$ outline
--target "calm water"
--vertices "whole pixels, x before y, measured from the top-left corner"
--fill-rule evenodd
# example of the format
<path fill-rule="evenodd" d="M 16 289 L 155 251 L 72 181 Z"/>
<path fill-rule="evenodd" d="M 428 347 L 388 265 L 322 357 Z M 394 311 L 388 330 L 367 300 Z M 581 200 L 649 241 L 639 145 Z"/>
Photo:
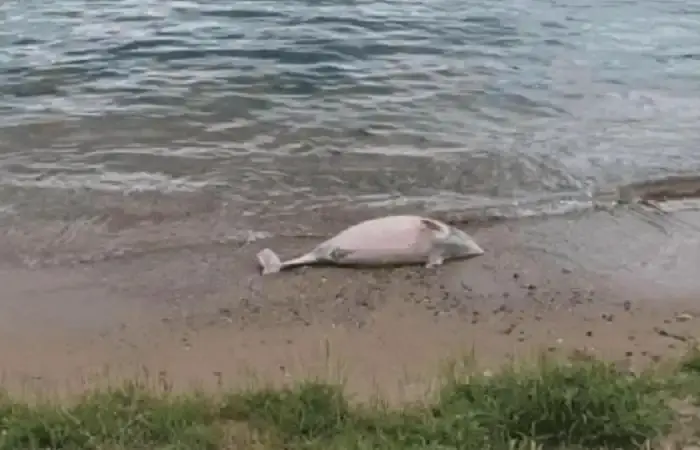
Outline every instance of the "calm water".
<path fill-rule="evenodd" d="M 106 204 L 114 207 L 123 193 L 151 191 L 153 196 L 192 198 L 195 211 L 207 197 L 229 206 L 229 217 L 254 217 L 298 210 L 359 205 L 385 207 L 415 203 L 429 209 L 498 208 L 515 211 L 552 211 L 584 204 L 591 194 L 619 184 L 663 175 L 696 171 L 700 164 L 700 0 L 542 0 L 470 1 L 444 0 L 362 1 L 340 0 L 171 1 L 141 0 L 4 0 L 0 7 L 0 204 L 6 215 L 29 217 L 88 217 Z"/>

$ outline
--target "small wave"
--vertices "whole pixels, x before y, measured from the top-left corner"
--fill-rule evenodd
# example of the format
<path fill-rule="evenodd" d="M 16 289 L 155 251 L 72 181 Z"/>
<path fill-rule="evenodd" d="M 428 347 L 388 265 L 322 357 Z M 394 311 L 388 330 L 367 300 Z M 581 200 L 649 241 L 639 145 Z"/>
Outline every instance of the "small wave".
<path fill-rule="evenodd" d="M 143 172 L 131 172 L 127 173 L 104 171 L 98 174 L 69 175 L 61 174 L 34 177 L 28 176 L 23 177 L 3 175 L 2 184 L 7 186 L 33 188 L 67 190 L 84 190 L 122 192 L 126 193 L 135 192 L 146 192 L 151 191 L 163 193 L 194 192 L 220 184 L 212 180 L 199 181 L 190 179 L 188 177 L 176 178 L 170 177 L 164 174 Z"/>

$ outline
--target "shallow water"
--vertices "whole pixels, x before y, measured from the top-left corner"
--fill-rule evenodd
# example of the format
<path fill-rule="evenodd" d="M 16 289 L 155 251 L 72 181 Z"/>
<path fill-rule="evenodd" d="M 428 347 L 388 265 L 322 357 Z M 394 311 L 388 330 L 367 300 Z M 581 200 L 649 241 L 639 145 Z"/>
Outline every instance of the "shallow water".
<path fill-rule="evenodd" d="M 626 183 L 700 169 L 700 83 L 700 1 L 575 1 L 514 0 L 502 2 L 440 0 L 368 1 L 147 1 L 9 0 L 0 4 L 0 209 L 12 223 L 25 223 L 22 233 L 30 236 L 40 219 L 74 223 L 71 240 L 108 214 L 117 232 L 149 215 L 151 222 L 207 214 L 226 218 L 220 229 L 253 229 L 266 218 L 329 209 L 413 207 L 442 211 L 485 210 L 516 214 L 550 213 L 590 206 L 591 196 Z M 137 191 L 140 197 L 122 197 Z"/>

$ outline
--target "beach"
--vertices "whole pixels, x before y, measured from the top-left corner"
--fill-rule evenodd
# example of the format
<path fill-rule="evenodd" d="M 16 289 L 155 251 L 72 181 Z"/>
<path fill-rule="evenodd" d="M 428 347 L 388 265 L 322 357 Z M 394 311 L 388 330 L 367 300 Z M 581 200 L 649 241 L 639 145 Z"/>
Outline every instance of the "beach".
<path fill-rule="evenodd" d="M 487 251 L 485 255 L 468 260 L 451 262 L 435 270 L 413 267 L 360 269 L 319 267 L 301 269 L 260 277 L 254 254 L 265 245 L 288 257 L 313 245 L 319 237 L 263 238 L 239 245 L 176 246 L 93 261 L 30 267 L 5 261 L 0 276 L 5 291 L 0 306 L 0 357 L 3 362 L 3 383 L 10 391 L 69 393 L 128 378 L 166 379 L 175 388 L 238 386 L 257 381 L 277 383 L 315 377 L 344 381 L 352 392 L 365 397 L 379 392 L 398 401 L 422 394 L 439 368 L 456 359 L 468 358 L 487 371 L 514 360 L 532 360 L 543 354 L 604 358 L 634 370 L 684 354 L 697 338 L 699 280 L 696 275 L 700 255 L 693 211 L 665 214 L 636 205 L 555 217 L 471 223 L 463 225 Z M 156 224 L 162 232 L 182 225 L 180 218 Z M 330 224 L 328 234 L 339 230 L 339 224 Z"/>
<path fill-rule="evenodd" d="M 536 449 L 539 445 L 626 448 L 667 438 L 680 442 L 700 428 L 700 408 L 689 397 L 700 389 L 700 353 L 694 352 L 700 315 L 700 153 L 697 2 L 504 2 L 439 0 L 339 2 L 284 1 L 104 2 L 94 9 L 77 0 L 29 2 L 0 2 L 0 113 L 0 374 L 5 395 L 0 403 L 0 450 L 22 448 L 210 448 L 403 449 L 412 448 Z M 429 269 L 422 266 L 371 268 L 305 267 L 261 277 L 255 254 L 266 246 L 287 259 L 365 219 L 406 213 L 430 216 L 471 233 L 486 254 Z M 539 363 L 530 373 L 500 369 L 530 361 Z M 473 366 L 458 380 L 449 373 L 462 364 Z M 363 401 L 379 398 L 395 404 L 389 410 Z"/>

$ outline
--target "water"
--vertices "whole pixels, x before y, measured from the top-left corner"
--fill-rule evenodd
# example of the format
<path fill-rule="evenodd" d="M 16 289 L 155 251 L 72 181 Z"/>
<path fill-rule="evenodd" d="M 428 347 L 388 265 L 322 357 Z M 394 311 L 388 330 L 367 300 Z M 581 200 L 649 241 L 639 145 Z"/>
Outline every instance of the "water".
<path fill-rule="evenodd" d="M 366 207 L 387 209 L 409 205 L 429 210 L 456 211 L 471 209 L 506 211 L 517 214 L 548 213 L 589 205 L 592 194 L 618 185 L 665 175 L 696 172 L 700 167 L 700 83 L 700 0 L 597 0 L 511 0 L 499 2 L 480 0 L 326 1 L 289 0 L 265 1 L 5 0 L 0 11 L 0 213 L 26 224 L 54 220 L 94 224 L 111 214 L 112 232 L 153 213 L 179 220 L 206 213 L 224 217 L 227 230 L 293 212 Z M 144 203 L 127 208 L 125 198 Z"/>

